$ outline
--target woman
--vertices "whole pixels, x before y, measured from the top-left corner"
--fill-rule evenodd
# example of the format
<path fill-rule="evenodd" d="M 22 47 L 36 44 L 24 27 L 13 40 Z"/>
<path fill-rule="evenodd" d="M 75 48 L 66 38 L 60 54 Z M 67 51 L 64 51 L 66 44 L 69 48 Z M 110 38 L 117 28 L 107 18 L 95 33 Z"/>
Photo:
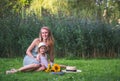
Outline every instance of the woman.
<path fill-rule="evenodd" d="M 26 52 L 27 55 L 25 57 L 23 61 L 23 65 L 25 65 L 23 66 L 31 64 L 34 60 L 30 59 L 33 58 L 35 58 L 37 54 L 38 43 L 39 44 L 41 42 L 45 42 L 47 46 L 48 50 L 48 52 L 47 52 L 50 56 L 50 60 L 51 66 L 53 64 L 54 60 L 54 52 L 53 54 L 54 50 L 54 39 L 52 34 L 49 28 L 47 27 L 42 27 L 39 34 L 39 38 L 34 39 L 30 46 L 28 48 Z"/>
<path fill-rule="evenodd" d="M 29 71 L 34 70 L 39 71 L 40 65 L 35 63 L 37 62 L 36 58 L 38 51 L 37 53 L 38 48 L 38 44 L 41 42 L 44 42 L 46 44 L 47 48 L 47 54 L 49 54 L 50 60 L 50 64 L 52 65 L 54 61 L 54 39 L 52 34 L 49 28 L 47 27 L 42 27 L 39 34 L 39 38 L 34 39 L 30 46 L 28 48 L 26 52 L 27 55 L 24 57 L 23 64 L 24 67 L 20 68 L 19 71 Z M 12 69 L 13 74 L 15 72 L 17 71 L 14 69 Z"/>

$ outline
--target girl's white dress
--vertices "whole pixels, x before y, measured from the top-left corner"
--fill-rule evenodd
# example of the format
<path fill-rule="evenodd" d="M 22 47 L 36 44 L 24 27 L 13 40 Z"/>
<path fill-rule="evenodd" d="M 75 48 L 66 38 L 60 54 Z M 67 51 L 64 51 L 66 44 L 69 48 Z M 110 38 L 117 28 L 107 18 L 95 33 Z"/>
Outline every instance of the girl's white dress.
<path fill-rule="evenodd" d="M 47 54 L 44 55 L 46 56 L 40 55 L 39 59 L 40 57 L 40 64 L 45 65 L 46 69 L 48 66 Z"/>

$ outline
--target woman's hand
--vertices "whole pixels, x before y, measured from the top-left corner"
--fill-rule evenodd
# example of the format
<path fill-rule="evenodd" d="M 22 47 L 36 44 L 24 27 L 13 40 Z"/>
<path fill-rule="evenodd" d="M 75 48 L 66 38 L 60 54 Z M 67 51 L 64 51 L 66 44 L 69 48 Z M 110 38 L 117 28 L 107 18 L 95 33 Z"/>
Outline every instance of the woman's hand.
<path fill-rule="evenodd" d="M 50 62 L 50 64 L 52 67 L 54 63 L 52 62 Z"/>

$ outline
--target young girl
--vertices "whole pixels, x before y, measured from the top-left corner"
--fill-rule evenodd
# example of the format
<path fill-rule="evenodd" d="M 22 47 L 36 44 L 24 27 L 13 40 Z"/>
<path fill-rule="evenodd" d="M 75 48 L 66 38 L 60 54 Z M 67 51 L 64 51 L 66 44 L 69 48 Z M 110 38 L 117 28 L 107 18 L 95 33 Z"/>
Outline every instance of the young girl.
<path fill-rule="evenodd" d="M 47 55 L 46 55 L 46 52 L 47 52 L 47 47 L 46 44 L 44 42 L 40 42 L 38 46 L 38 53 L 35 59 L 36 61 L 34 63 L 36 64 L 39 65 L 39 68 L 34 69 L 35 71 L 42 71 L 45 70 L 48 67 L 48 60 L 47 60 Z M 29 65 L 24 66 L 18 69 L 13 69 L 8 71 L 6 71 L 6 74 L 15 73 L 20 71 L 27 71 L 27 70 L 24 70 L 26 67 L 29 67 Z M 28 71 L 29 71 L 29 70 Z"/>
<path fill-rule="evenodd" d="M 48 66 L 48 62 L 46 53 L 47 49 L 46 44 L 43 42 L 41 42 L 38 46 L 38 55 L 36 56 L 36 60 L 37 60 L 39 64 L 40 62 L 41 67 L 36 70 L 37 71 L 45 70 Z"/>

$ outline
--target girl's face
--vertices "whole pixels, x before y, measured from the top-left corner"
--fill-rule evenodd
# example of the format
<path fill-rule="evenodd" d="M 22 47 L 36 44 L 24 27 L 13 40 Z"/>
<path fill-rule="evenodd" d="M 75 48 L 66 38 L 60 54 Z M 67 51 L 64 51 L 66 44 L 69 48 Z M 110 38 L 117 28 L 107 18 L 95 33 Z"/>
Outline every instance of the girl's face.
<path fill-rule="evenodd" d="M 41 29 L 41 35 L 44 41 L 45 40 L 48 38 L 49 32 L 49 31 L 45 29 Z"/>
<path fill-rule="evenodd" d="M 46 47 L 45 46 L 41 46 L 39 49 L 39 51 L 42 55 L 43 54 L 46 52 Z"/>

